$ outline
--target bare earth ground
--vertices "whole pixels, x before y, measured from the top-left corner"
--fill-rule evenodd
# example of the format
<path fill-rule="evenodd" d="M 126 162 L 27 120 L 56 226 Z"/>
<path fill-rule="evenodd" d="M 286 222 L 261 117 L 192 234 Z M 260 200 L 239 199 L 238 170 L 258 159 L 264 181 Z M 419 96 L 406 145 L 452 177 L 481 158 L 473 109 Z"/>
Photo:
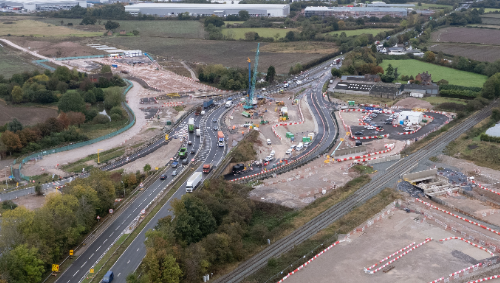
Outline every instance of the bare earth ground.
<path fill-rule="evenodd" d="M 500 211 L 499 209 L 495 209 L 488 205 L 480 201 L 475 199 L 471 199 L 465 196 L 458 194 L 448 195 L 440 196 L 440 198 L 448 203 L 453 206 L 472 215 L 476 218 L 484 220 L 490 223 L 495 225 L 500 226 L 500 219 L 499 215 Z"/>
<path fill-rule="evenodd" d="M 432 109 L 433 107 L 429 102 L 421 100 L 416 98 L 410 97 L 403 99 L 394 104 L 394 106 L 398 106 L 402 108 L 406 108 L 411 109 L 415 108 L 428 109 Z"/>
<path fill-rule="evenodd" d="M 17 37 L 9 37 L 8 39 L 21 46 L 42 55 L 49 57 L 70 57 L 79 56 L 98 55 L 107 54 L 109 53 L 86 46 L 86 44 L 91 42 L 91 39 L 87 38 L 73 37 L 69 42 L 67 38 L 39 38 Z"/>
<path fill-rule="evenodd" d="M 500 59 L 500 46 L 496 45 L 488 45 L 459 43 L 434 43 L 428 48 L 433 52 L 437 53 L 441 51 L 445 53 L 468 58 L 480 61 L 493 62 Z"/>
<path fill-rule="evenodd" d="M 476 180 L 484 186 L 491 188 L 499 187 L 497 186 L 500 184 L 490 185 L 500 181 L 500 171 L 495 170 L 485 167 L 478 166 L 471 162 L 466 160 L 460 159 L 445 155 L 439 155 L 438 157 L 440 162 L 451 166 L 455 167 L 468 176 L 475 176 Z M 479 170 L 480 175 L 475 174 L 474 170 Z"/>
<path fill-rule="evenodd" d="M 414 221 L 422 215 L 396 210 L 393 215 L 367 228 L 356 237 L 351 237 L 351 241 L 341 243 L 323 254 L 302 270 L 288 278 L 287 282 L 293 283 L 312 282 L 332 282 L 333 277 L 335 282 L 428 282 L 473 265 L 473 263 L 467 261 L 467 255 L 476 260 L 490 258 L 489 254 L 459 240 L 453 240 L 442 242 L 437 241 L 454 235 L 429 221 L 421 223 Z M 391 264 L 395 268 L 386 273 L 380 271 L 374 274 L 365 274 L 363 270 L 413 242 L 417 244 L 422 242 L 431 236 L 433 240 L 409 253 Z"/>
<path fill-rule="evenodd" d="M 500 31 L 491 29 L 474 29 L 462 27 L 448 27 L 446 28 L 440 29 L 432 34 L 432 41 L 437 42 L 450 42 L 469 43 L 492 44 L 500 45 Z"/>
<path fill-rule="evenodd" d="M 138 170 L 142 172 L 143 168 L 146 164 L 150 164 L 152 168 L 165 166 L 165 165 L 171 158 L 175 156 L 178 151 L 181 144 L 181 139 L 173 139 L 167 144 L 169 145 L 164 146 L 159 149 L 153 154 L 146 155 L 145 157 L 136 160 L 122 167 L 126 173 L 127 172 L 133 173 Z"/>
<path fill-rule="evenodd" d="M 0 103 L 0 124 L 3 125 L 8 122 L 9 122 L 16 118 L 24 125 L 31 125 L 43 122 L 47 119 L 53 117 L 57 117 L 57 110 L 47 107 L 19 107 L 10 105 L 6 105 L 2 100 Z"/>
<path fill-rule="evenodd" d="M 16 199 L 11 200 L 15 203 L 20 206 L 24 206 L 26 208 L 30 210 L 34 210 L 35 209 L 40 208 L 44 205 L 46 201 L 46 196 L 26 195 Z M 47 195 L 52 194 L 57 194 L 61 192 L 53 188 L 50 188 L 46 190 L 45 194 Z"/>
<path fill-rule="evenodd" d="M 83 158 L 90 154 L 96 153 L 98 149 L 107 150 L 123 144 L 126 141 L 139 134 L 147 124 L 147 121 L 143 115 L 137 113 L 141 113 L 139 101 L 140 95 L 145 91 L 139 84 L 134 82 L 134 86 L 127 94 L 127 99 L 132 110 L 136 115 L 136 122 L 134 126 L 125 132 L 119 135 L 109 139 L 69 151 L 62 152 L 46 156 L 35 164 L 28 163 L 22 167 L 22 173 L 27 176 L 39 175 L 43 172 L 41 168 L 45 168 L 45 172 L 61 174 L 61 170 L 55 170 L 55 166 L 58 164 L 63 165 L 63 163 L 71 163 Z"/>

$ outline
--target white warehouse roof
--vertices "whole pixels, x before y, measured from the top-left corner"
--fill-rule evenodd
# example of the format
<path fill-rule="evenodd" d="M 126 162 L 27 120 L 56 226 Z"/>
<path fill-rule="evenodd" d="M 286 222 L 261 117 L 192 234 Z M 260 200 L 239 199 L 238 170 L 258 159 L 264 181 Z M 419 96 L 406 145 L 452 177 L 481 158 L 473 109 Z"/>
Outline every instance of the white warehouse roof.
<path fill-rule="evenodd" d="M 251 16 L 261 16 L 284 17 L 290 14 L 290 6 L 287 4 L 200 4 L 178 3 L 139 3 L 136 4 L 125 6 L 125 11 L 134 14 L 140 13 L 148 15 L 169 16 L 174 16 L 178 14 L 187 12 L 196 15 L 215 15 L 222 16 L 238 14 L 239 11 L 244 10 L 248 11 Z"/>

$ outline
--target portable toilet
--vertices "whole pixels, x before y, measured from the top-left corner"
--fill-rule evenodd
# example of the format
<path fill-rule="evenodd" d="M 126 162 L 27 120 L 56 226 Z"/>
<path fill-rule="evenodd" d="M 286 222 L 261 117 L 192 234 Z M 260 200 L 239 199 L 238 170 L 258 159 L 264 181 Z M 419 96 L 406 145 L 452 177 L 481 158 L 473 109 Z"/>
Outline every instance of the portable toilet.
<path fill-rule="evenodd" d="M 166 125 L 171 125 L 172 124 L 171 120 L 167 120 L 166 123 Z"/>
<path fill-rule="evenodd" d="M 292 140 L 290 141 L 294 142 L 294 136 L 293 136 L 289 138 Z"/>

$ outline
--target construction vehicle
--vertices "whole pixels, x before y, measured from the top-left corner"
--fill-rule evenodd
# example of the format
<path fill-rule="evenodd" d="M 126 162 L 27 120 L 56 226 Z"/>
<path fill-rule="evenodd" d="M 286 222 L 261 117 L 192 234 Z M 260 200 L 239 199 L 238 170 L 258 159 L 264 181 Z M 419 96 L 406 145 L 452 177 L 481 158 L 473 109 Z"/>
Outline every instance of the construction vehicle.
<path fill-rule="evenodd" d="M 280 116 L 279 120 L 281 121 L 285 121 L 289 119 L 288 115 L 288 111 L 287 107 L 282 107 L 280 110 L 279 116 Z"/>
<path fill-rule="evenodd" d="M 201 114 L 202 110 L 202 107 L 197 107 L 195 111 L 195 115 L 197 116 Z"/>
<path fill-rule="evenodd" d="M 194 118 L 189 118 L 188 123 L 188 130 L 190 133 L 194 132 L 195 127 L 194 125 L 195 121 L 194 123 Z"/>
<path fill-rule="evenodd" d="M 258 43 L 255 59 L 255 61 L 253 75 L 251 83 L 249 86 L 249 91 L 247 100 L 245 106 L 244 104 L 244 109 L 252 109 L 257 102 L 254 98 L 257 75 L 258 71 L 257 72 L 259 56 L 259 51 L 260 43 Z M 250 59 L 248 59 L 249 65 L 249 77 L 250 79 L 251 70 Z"/>
<path fill-rule="evenodd" d="M 184 147 L 180 149 L 179 154 L 179 158 L 181 159 L 185 159 L 187 156 L 187 148 L 184 148 Z"/>
<path fill-rule="evenodd" d="M 178 98 L 181 96 L 177 93 L 169 93 L 165 95 L 171 98 L 175 97 Z"/>
<path fill-rule="evenodd" d="M 209 174 L 208 173 L 211 171 L 212 167 L 212 166 L 209 162 L 208 164 L 204 164 L 203 167 L 203 173 Z"/>
<path fill-rule="evenodd" d="M 224 135 L 222 131 L 218 131 L 217 138 L 218 136 L 218 145 L 219 147 L 223 147 L 224 145 Z"/>
<path fill-rule="evenodd" d="M 284 101 L 276 101 L 276 105 L 279 106 L 284 106 L 285 105 Z"/>
<path fill-rule="evenodd" d="M 194 172 L 190 177 L 186 183 L 186 192 L 193 192 L 196 188 L 201 182 L 202 176 L 202 172 Z"/>

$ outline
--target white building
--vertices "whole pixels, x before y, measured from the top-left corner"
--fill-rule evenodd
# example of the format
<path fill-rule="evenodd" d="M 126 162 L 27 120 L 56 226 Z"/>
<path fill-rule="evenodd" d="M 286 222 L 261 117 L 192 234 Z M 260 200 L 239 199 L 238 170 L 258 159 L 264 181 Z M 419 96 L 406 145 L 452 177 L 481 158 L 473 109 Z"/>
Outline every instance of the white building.
<path fill-rule="evenodd" d="M 200 4 L 178 3 L 139 3 L 125 6 L 125 11 L 133 15 L 137 15 L 140 13 L 146 15 L 150 15 L 162 17 L 177 16 L 178 14 L 187 13 L 192 16 L 209 16 L 214 15 L 222 17 L 230 15 L 237 15 L 242 10 L 248 11 L 249 15 L 255 17 L 287 17 L 290 13 L 290 6 L 287 4 Z"/>
<path fill-rule="evenodd" d="M 87 6 L 87 1 L 85 0 L 82 1 L 72 0 L 20 0 L 4 1 L 0 0 L 0 7 L 5 7 L 8 11 L 9 7 L 21 7 L 28 12 L 47 11 L 63 10 L 67 10 L 79 5 L 84 8 L 88 7 Z"/>
<path fill-rule="evenodd" d="M 408 111 L 403 111 L 399 113 L 398 120 L 398 124 L 403 125 L 417 125 L 421 122 L 423 118 L 423 114 L 422 112 Z"/>

